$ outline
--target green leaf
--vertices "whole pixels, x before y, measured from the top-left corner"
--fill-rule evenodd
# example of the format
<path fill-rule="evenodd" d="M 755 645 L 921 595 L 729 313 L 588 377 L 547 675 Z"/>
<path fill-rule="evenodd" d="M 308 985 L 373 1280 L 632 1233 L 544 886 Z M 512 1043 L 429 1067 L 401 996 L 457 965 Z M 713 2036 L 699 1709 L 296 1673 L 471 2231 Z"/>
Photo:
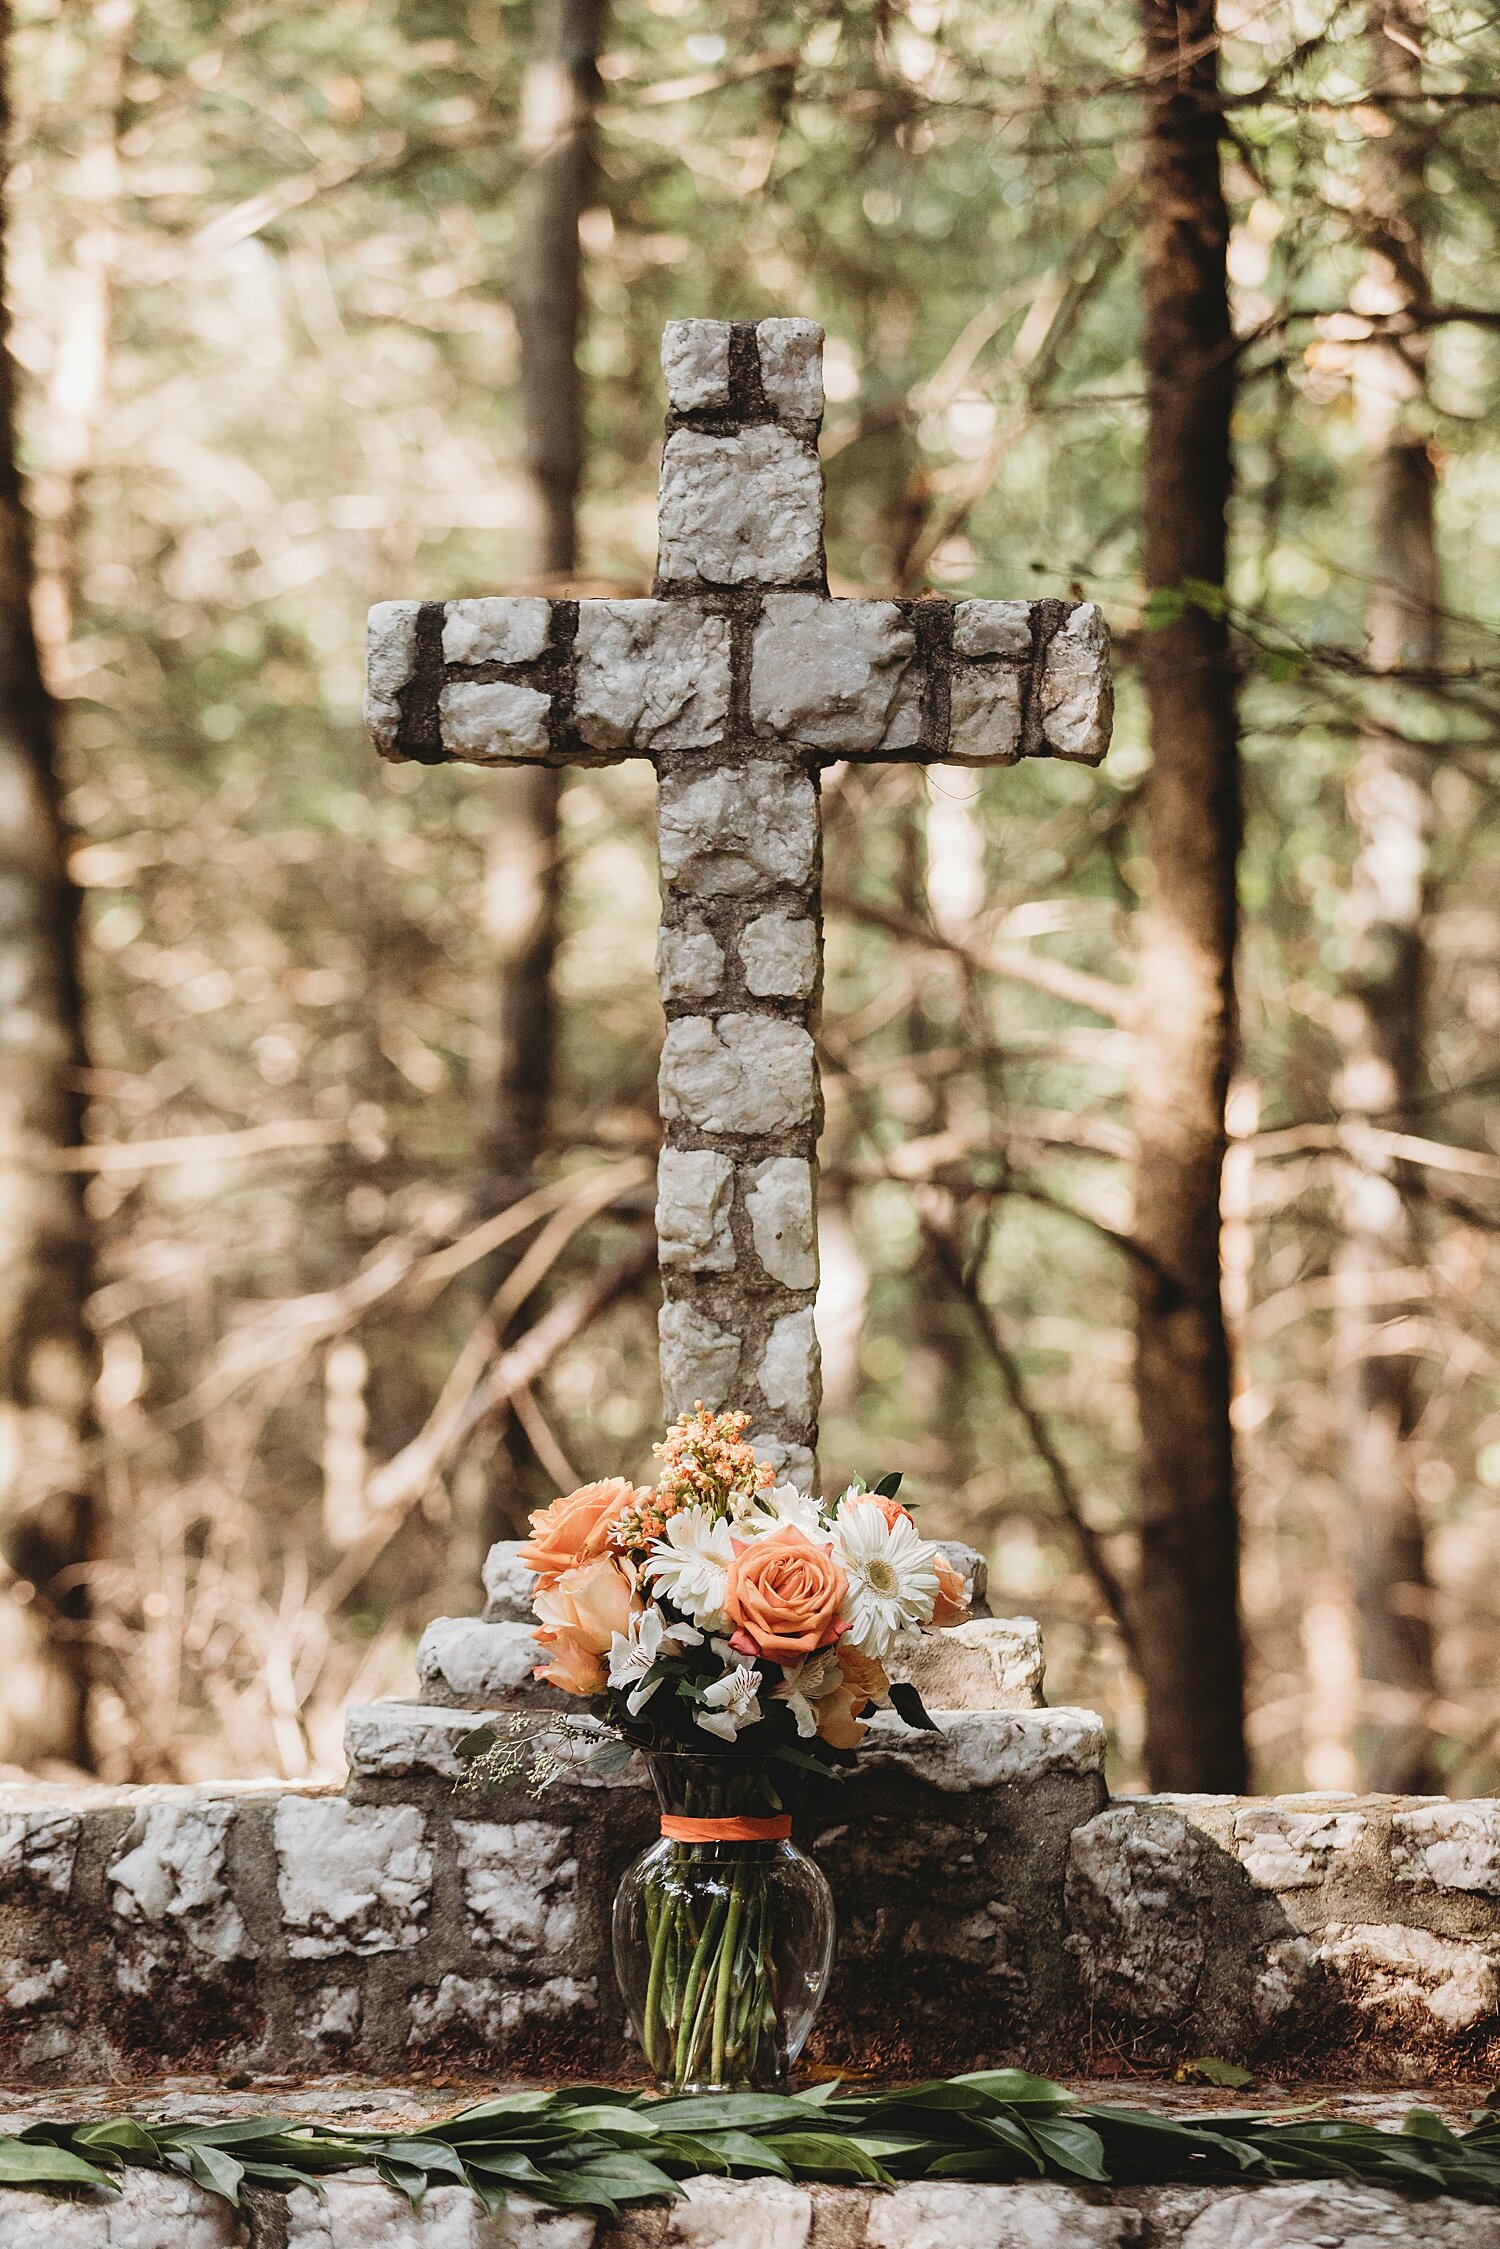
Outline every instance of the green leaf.
<path fill-rule="evenodd" d="M 823 2178 L 850 2178 L 882 2184 L 887 2174 L 856 2140 L 839 2134 L 789 2131 L 766 2135 L 766 2143 L 795 2173 Z"/>
<path fill-rule="evenodd" d="M 905 1724 L 914 1729 L 934 1731 L 939 1730 L 926 1710 L 916 1687 L 909 1682 L 897 1681 L 891 1683 L 889 1690 L 890 1703 Z"/>
<path fill-rule="evenodd" d="M 0 2140 L 0 2184 L 16 2186 L 69 2185 L 98 2187 L 112 2193 L 119 2192 L 119 2181 L 67 2148 L 45 2142 L 2 2136 Z"/>
<path fill-rule="evenodd" d="M 875 1497 L 893 1499 L 897 1497 L 904 1479 L 903 1472 L 890 1472 L 880 1478 L 873 1488 Z"/>
<path fill-rule="evenodd" d="M 1099 2183 L 1109 2183 L 1109 2175 L 1104 2163 L 1104 2146 L 1099 2134 L 1080 2118 L 1058 2117 L 1046 2120 L 1032 2119 L 1027 2126 L 1032 2139 L 1054 2166 L 1068 2174 Z"/>
<path fill-rule="evenodd" d="M 498 1746 L 498 1737 L 490 1727 L 480 1727 L 464 1735 L 454 1746 L 454 1754 L 464 1761 L 472 1761 L 488 1753 Z"/>
<path fill-rule="evenodd" d="M 240 2189 L 244 2176 L 243 2166 L 236 2158 L 205 2140 L 187 2146 L 183 2151 L 186 2167 L 197 2184 L 238 2207 L 240 2200 Z"/>
<path fill-rule="evenodd" d="M 1182 2062 L 1174 2073 L 1176 2082 L 1183 2084 L 1200 2083 L 1232 2090 L 1241 2090 L 1252 2086 L 1255 2081 L 1253 2072 L 1239 2065 L 1214 2057 L 1199 2057 Z"/>

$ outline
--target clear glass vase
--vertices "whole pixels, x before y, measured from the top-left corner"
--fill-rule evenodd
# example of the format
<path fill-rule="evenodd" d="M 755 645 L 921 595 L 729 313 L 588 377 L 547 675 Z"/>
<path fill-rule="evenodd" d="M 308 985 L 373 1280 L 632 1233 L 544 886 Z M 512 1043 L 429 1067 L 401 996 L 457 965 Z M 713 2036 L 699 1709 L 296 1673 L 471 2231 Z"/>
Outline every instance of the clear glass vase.
<path fill-rule="evenodd" d="M 828 1982 L 836 1928 L 831 1893 L 821 1870 L 786 1837 L 734 1840 L 681 1839 L 665 1834 L 635 1860 L 621 1881 L 612 1915 L 616 1976 L 649 2064 L 663 2091 L 780 2090 L 805 2042 Z M 768 1772 L 748 1761 L 685 1753 L 647 1756 L 664 1820 L 777 1822 L 784 1812 L 782 1796 Z"/>

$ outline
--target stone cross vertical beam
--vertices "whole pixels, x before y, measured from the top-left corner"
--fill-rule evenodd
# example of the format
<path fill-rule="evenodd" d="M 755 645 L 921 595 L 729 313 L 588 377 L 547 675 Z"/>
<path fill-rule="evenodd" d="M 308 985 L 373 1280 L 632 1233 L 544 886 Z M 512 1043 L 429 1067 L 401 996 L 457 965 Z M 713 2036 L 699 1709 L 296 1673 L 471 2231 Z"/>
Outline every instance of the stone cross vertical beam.
<path fill-rule="evenodd" d="M 383 756 L 433 763 L 601 765 L 640 755 L 657 766 L 662 916 L 657 970 L 667 1025 L 659 1076 L 663 1129 L 656 1217 L 664 1295 L 660 1318 L 661 1380 L 669 1419 L 695 1403 L 746 1405 L 760 1447 L 800 1484 L 812 1478 L 821 1382 L 812 1310 L 817 1279 L 816 1154 L 822 1099 L 813 1039 L 821 982 L 819 774 L 845 759 L 1006 766 L 1031 755 L 1099 762 L 1107 746 L 1112 708 L 1107 635 L 1097 606 L 1056 601 L 833 600 L 827 595 L 818 435 L 823 406 L 821 328 L 807 320 L 770 318 L 756 324 L 695 320 L 668 324 L 662 354 L 669 409 L 661 470 L 658 571 L 651 599 L 566 601 L 524 597 L 382 602 L 370 614 L 366 719 Z"/>

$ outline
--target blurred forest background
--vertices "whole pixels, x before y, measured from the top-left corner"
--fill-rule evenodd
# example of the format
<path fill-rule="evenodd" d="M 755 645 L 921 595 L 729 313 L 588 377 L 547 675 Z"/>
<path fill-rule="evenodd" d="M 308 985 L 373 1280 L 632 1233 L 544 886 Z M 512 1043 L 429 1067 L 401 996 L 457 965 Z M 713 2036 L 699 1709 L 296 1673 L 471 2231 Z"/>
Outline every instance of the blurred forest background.
<path fill-rule="evenodd" d="M 483 1548 L 574 1478 L 646 1468 L 658 1421 L 650 1237 L 657 1045 L 653 780 L 644 765 L 558 776 L 378 766 L 359 722 L 364 609 L 386 596 L 647 590 L 653 559 L 663 320 L 802 312 L 826 323 L 833 589 L 1097 598 L 1115 629 L 1121 716 L 1105 769 L 827 774 L 824 1477 L 903 1469 L 925 1526 L 986 1550 L 995 1608 L 1042 1618 L 1052 1695 L 1106 1712 L 1120 1785 L 1494 1788 L 1500 1781 L 1500 482 L 1496 23 L 1483 6 L 1399 0 L 715 0 L 19 0 L 1 14 L 9 82 L 8 371 L 0 395 L 0 1441 L 7 1585 L 0 1620 L 0 1759 L 127 1780 L 337 1772 L 342 1704 L 405 1685 L 420 1624 L 475 1607 Z"/>

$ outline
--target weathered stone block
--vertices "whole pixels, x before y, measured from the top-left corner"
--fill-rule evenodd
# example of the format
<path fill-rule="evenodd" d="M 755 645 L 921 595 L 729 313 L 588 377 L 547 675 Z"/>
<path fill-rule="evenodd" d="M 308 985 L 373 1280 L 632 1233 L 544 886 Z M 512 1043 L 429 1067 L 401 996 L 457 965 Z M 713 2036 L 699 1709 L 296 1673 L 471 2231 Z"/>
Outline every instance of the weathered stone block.
<path fill-rule="evenodd" d="M 490 1622 L 509 1621 L 530 1623 L 536 1584 L 535 1574 L 519 1559 L 521 1541 L 507 1540 L 491 1545 L 483 1567 L 483 1582 L 486 1596 L 484 1619 Z"/>
<path fill-rule="evenodd" d="M 820 421 L 824 407 L 822 364 L 824 330 L 819 323 L 801 318 L 779 317 L 762 320 L 757 326 L 756 335 L 763 392 L 773 412 L 784 419 Z"/>
<path fill-rule="evenodd" d="M 1359 1847 L 1367 1835 L 1368 1823 L 1348 1799 L 1340 1807 L 1295 1808 L 1274 1803 L 1248 1803 L 1234 1813 L 1233 1831 L 1236 1851 L 1251 1881 L 1258 1889 L 1277 1892 L 1316 1886 L 1326 1879 L 1341 1859 Z"/>
<path fill-rule="evenodd" d="M 397 1779 L 460 1778 L 465 1768 L 457 1753 L 457 1743 L 474 1730 L 484 1714 L 469 1709 L 391 1699 L 373 1704 L 351 1706 L 345 1720 L 345 1752 L 352 1778 L 387 1781 Z"/>
<path fill-rule="evenodd" d="M 508 2199 L 504 2208 L 491 2218 L 466 2186 L 440 2185 L 428 2190 L 417 2210 L 384 2185 L 358 2175 L 330 2178 L 319 2191 L 298 2187 L 288 2198 L 287 2249 L 591 2249 L 597 2224 L 590 2215 L 546 2210 L 522 2197 Z M 139 2249 L 157 2249 L 157 2244 L 140 2243 Z"/>
<path fill-rule="evenodd" d="M 731 1227 L 734 1169 L 731 1159 L 714 1151 L 665 1149 L 659 1157 L 656 1220 L 660 1265 L 693 1271 L 722 1273 L 735 1269 L 735 1250 Z"/>
<path fill-rule="evenodd" d="M 534 689 L 500 681 L 450 680 L 442 689 L 439 699 L 440 736 L 444 753 L 457 760 L 486 766 L 541 759 L 548 753 L 550 697 Z"/>
<path fill-rule="evenodd" d="M 803 1421 L 810 1419 L 814 1410 L 818 1365 L 818 1348 L 811 1308 L 788 1313 L 774 1322 L 757 1370 L 757 1381 L 762 1395 L 769 1405 Z"/>
<path fill-rule="evenodd" d="M 595 749 L 649 753 L 666 749 L 706 749 L 723 741 L 729 710 L 730 621 L 686 603 L 650 600 L 590 601 L 579 603 L 574 719 L 579 736 Z"/>
<path fill-rule="evenodd" d="M 366 725 L 378 752 L 385 757 L 395 755 L 400 716 L 398 692 L 407 685 L 415 670 L 417 621 L 420 604 L 413 601 L 387 601 L 372 606 L 367 619 L 367 654 L 364 714 Z"/>
<path fill-rule="evenodd" d="M 575 2024 L 580 2013 L 597 2008 L 597 1986 L 562 1975 L 535 1986 L 513 1986 L 499 1977 L 470 1977 L 452 1973 L 444 1975 L 435 1987 L 414 1991 L 410 1999 L 410 2044 L 413 2048 L 462 2044 L 499 2045 L 529 2023 L 548 2023 L 563 2027 Z"/>
<path fill-rule="evenodd" d="M 896 1761 L 918 1778 L 946 1793 L 1032 1783 L 1054 1774 L 1091 1775 L 1102 1772 L 1105 1750 L 1104 1725 L 1096 1714 L 1081 1709 L 1060 1707 L 1027 1711 L 931 1711 L 940 1728 L 936 1734 L 913 1733 L 891 1714 L 877 1713 L 861 1755 L 873 1768 Z"/>
<path fill-rule="evenodd" d="M 440 1618 L 427 1626 L 418 1645 L 416 1665 L 424 1695 L 438 1702 L 460 1704 L 472 1709 L 489 1709 L 522 1695 L 552 1704 L 554 1691 L 537 1685 L 532 1674 L 544 1657 L 534 1637 L 534 1620 L 489 1621 L 479 1618 Z"/>
<path fill-rule="evenodd" d="M 1429 1883 L 1441 1889 L 1500 1897 L 1500 1802 L 1484 1799 L 1457 1803 L 1425 1804 L 1395 1813 L 1392 1822 L 1392 1865 L 1398 1880 L 1411 1883 Z"/>
<path fill-rule="evenodd" d="M 752 896 L 781 884 L 804 886 L 812 879 L 819 849 L 817 794 L 810 777 L 799 768 L 766 758 L 700 773 L 676 772 L 663 776 L 658 799 L 658 843 L 662 880 L 676 890 L 707 898 Z"/>
<path fill-rule="evenodd" d="M 1347 2001 L 1365 2015 L 1399 2026 L 1416 2018 L 1449 2033 L 1465 2030 L 1495 2014 L 1500 1994 L 1494 1947 L 1443 1938 L 1423 1929 L 1392 1925 L 1330 1925 L 1316 1942 L 1317 1960 L 1336 1974 Z"/>
<path fill-rule="evenodd" d="M 688 1303 L 668 1301 L 661 1306 L 658 1325 L 661 1384 L 665 1417 L 670 1421 L 700 1402 L 713 1410 L 721 1410 L 732 1396 L 743 1347 L 738 1336 L 721 1328 Z"/>
<path fill-rule="evenodd" d="M 896 751 L 913 747 L 921 736 L 921 680 L 915 665 L 916 640 L 895 603 L 829 601 L 815 594 L 768 595 L 753 641 L 749 706 L 755 732 L 843 756 L 878 750 Z"/>
<path fill-rule="evenodd" d="M 143 1995 L 159 1975 L 181 1966 L 207 1973 L 252 1955 L 254 1950 L 228 1885 L 226 1847 L 235 1815 L 232 1803 L 188 1799 L 142 1806 L 106 1871 L 111 1910 L 123 1926 L 115 1979 L 123 1991 Z"/>
<path fill-rule="evenodd" d="M 433 1867 L 423 1814 L 414 1806 L 357 1807 L 334 1797 L 287 1797 L 277 1807 L 274 1823 L 280 1903 L 292 1958 L 323 1959 L 345 1954 L 367 1956 L 411 1947 L 422 1933 L 430 1900 Z"/>
<path fill-rule="evenodd" d="M 64 1959 L 23 1960 L 8 1955 L 0 1958 L 0 2004 L 8 2014 L 19 2015 L 52 2008 L 70 1981 L 70 1970 Z"/>
<path fill-rule="evenodd" d="M 666 2249 L 806 2249 L 812 2228 L 813 2198 L 807 2187 L 772 2178 L 738 2180 L 698 2178 L 685 2181 L 685 2198 L 671 2206 L 666 2227 Z"/>
<path fill-rule="evenodd" d="M 1448 2197 L 1414 2204 L 1405 2196 L 1336 2181 L 1298 2181 L 1209 2194 L 1180 2234 L 1153 2227 L 1146 2239 L 1187 2249 L 1407 2249 L 1415 2240 L 1425 2249 L 1490 2249 L 1495 2237 L 1495 2212 Z M 1181 2190 L 1163 2189 L 1141 2197 L 1148 2212 L 1167 2214 Z"/>
<path fill-rule="evenodd" d="M 118 2172 L 119 2194 L 72 2199 L 32 2191 L 0 2190 L 0 2249 L 244 2249 L 246 2237 L 241 2216 L 227 2202 L 180 2177 L 140 2170 Z"/>
<path fill-rule="evenodd" d="M 741 935 L 738 947 L 748 989 L 757 997 L 807 998 L 817 983 L 819 947 L 817 923 L 808 916 L 777 912 L 761 915 L 749 923 Z"/>
<path fill-rule="evenodd" d="M 810 1492 L 816 1482 L 816 1459 L 810 1447 L 790 1442 L 774 1434 L 752 1430 L 749 1440 L 758 1459 L 768 1462 L 775 1469 L 778 1482 L 791 1482 L 801 1491 Z"/>
<path fill-rule="evenodd" d="M 480 1950 L 501 1952 L 517 1963 L 541 1955 L 551 1961 L 575 1938 L 578 1920 L 578 1865 L 570 1829 L 534 1819 L 513 1821 L 457 1821 L 454 1828 L 464 1900 L 474 1942 Z"/>
<path fill-rule="evenodd" d="M 818 1261 L 812 1167 L 804 1158 L 776 1157 L 749 1168 L 745 1204 L 757 1257 L 769 1276 L 789 1288 L 801 1290 L 817 1287 Z"/>
<path fill-rule="evenodd" d="M 445 662 L 452 664 L 477 664 L 487 662 L 518 664 L 535 660 L 545 652 L 550 630 L 551 603 L 541 597 L 483 597 L 450 602 L 445 606 L 441 646 Z"/>
<path fill-rule="evenodd" d="M 1096 765 L 1108 750 L 1113 714 L 1113 686 L 1109 660 L 1109 635 L 1102 613 L 1095 603 L 1082 603 L 1070 612 L 1048 645 L 1040 692 L 1043 740 L 1053 756 Z"/>
<path fill-rule="evenodd" d="M 953 649 L 956 656 L 969 659 L 996 657 L 1027 665 L 1032 655 L 1031 603 L 1024 601 L 975 601 L 958 602 L 954 610 Z"/>
<path fill-rule="evenodd" d="M 722 987 L 725 968 L 725 953 L 711 933 L 704 928 L 691 926 L 684 928 L 662 927 L 658 937 L 656 964 L 659 991 L 664 1002 L 709 998 Z"/>
<path fill-rule="evenodd" d="M 1133 2210 L 1093 2204 L 1078 2189 L 1044 2184 L 981 2185 L 944 2181 L 904 2184 L 871 2200 L 862 2239 L 864 2249 L 1123 2249 L 1144 2239 L 1139 2219 Z"/>
<path fill-rule="evenodd" d="M 50 1893 L 53 1897 L 65 1897 L 70 1889 L 82 1823 L 76 1812 L 27 1799 L 29 1792 L 24 1785 L 12 1784 L 0 1788 L 0 1894 L 13 1898 Z"/>
<path fill-rule="evenodd" d="M 748 1135 L 778 1132 L 811 1120 L 816 1088 L 814 1044 L 806 1029 L 775 1017 L 729 1014 L 718 1018 L 688 1017 L 669 1023 L 663 1046 L 660 1071 L 660 1103 L 664 1120 L 681 1120 L 703 1131 Z"/>
<path fill-rule="evenodd" d="M 1109 1807 L 1075 1831 L 1071 1839 L 1066 1887 L 1071 1949 L 1075 1951 L 1090 2000 L 1133 2021 L 1175 2023 L 1191 2011 L 1206 1957 L 1196 1901 L 1202 1893 L 1206 1846 L 1177 1810 L 1167 1805 L 1140 1803 Z"/>
<path fill-rule="evenodd" d="M 818 582 L 822 575 L 822 476 L 815 449 L 780 427 L 760 424 L 733 436 L 714 436 L 682 429 L 668 437 L 661 462 L 658 576 L 667 584 L 787 586 Z"/>
<path fill-rule="evenodd" d="M 663 330 L 661 358 L 669 406 L 683 413 L 727 408 L 729 401 L 731 324 L 718 320 L 690 319 L 667 322 Z"/>
<path fill-rule="evenodd" d="M 1016 763 L 1021 755 L 1021 674 L 1006 669 L 978 670 L 956 670 L 951 681 L 948 757 L 953 763 L 976 766 L 1004 766 Z"/>
<path fill-rule="evenodd" d="M 1044 1666 L 1040 1631 L 1035 1621 L 1027 1618 L 977 1619 L 930 1634 L 901 1648 L 889 1669 L 892 1675 L 914 1684 L 929 1709 L 956 1710 L 1000 1710 L 1041 1708 Z"/>

